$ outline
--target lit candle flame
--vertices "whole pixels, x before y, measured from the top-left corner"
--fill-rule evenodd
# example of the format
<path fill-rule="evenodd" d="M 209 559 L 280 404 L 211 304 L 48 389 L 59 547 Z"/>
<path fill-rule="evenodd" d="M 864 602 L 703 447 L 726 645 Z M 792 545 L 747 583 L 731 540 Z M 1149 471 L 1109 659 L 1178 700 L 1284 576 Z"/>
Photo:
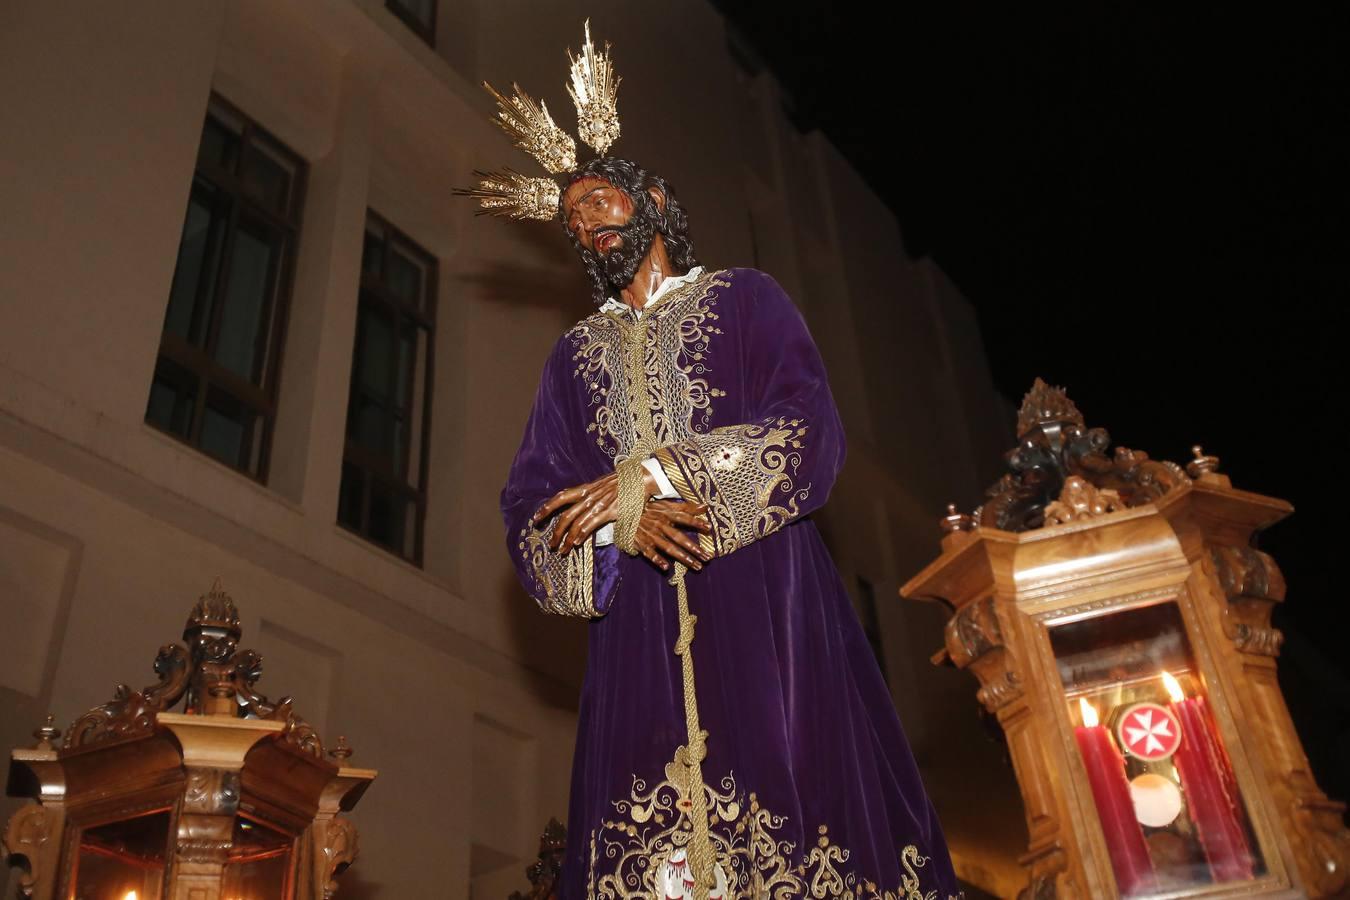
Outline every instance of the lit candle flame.
<path fill-rule="evenodd" d="M 138 894 L 136 890 L 131 890 L 126 893 L 123 900 L 138 900 Z"/>
<path fill-rule="evenodd" d="M 1185 699 L 1185 694 L 1177 679 L 1165 670 L 1161 672 L 1161 678 L 1173 702 L 1180 702 Z"/>
<path fill-rule="evenodd" d="M 1099 723 L 1099 718 L 1095 708 L 1084 699 L 1080 697 L 1079 699 L 1080 709 L 1083 725 L 1087 727 L 1097 727 Z"/>

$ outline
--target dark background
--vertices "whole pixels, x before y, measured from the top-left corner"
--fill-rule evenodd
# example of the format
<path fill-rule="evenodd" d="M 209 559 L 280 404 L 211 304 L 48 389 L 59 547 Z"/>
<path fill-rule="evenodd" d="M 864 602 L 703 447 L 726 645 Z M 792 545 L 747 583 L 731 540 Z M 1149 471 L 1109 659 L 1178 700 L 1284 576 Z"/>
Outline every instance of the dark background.
<path fill-rule="evenodd" d="M 931 255 L 976 308 L 997 387 L 1016 404 L 1036 376 L 1066 387 L 1091 426 L 1107 427 L 1115 442 L 1185 464 L 1193 442 L 1218 455 L 1236 487 L 1289 499 L 1298 512 L 1260 537 L 1285 572 L 1289 591 L 1275 618 L 1286 637 L 1279 675 L 1321 787 L 1338 800 L 1350 799 L 1350 652 L 1345 625 L 1350 531 L 1342 525 L 1345 404 L 1337 373 L 1347 352 L 1339 313 L 1350 296 L 1346 267 L 1350 198 L 1340 185 L 1350 164 L 1349 27 L 1342 3 L 1315 12 L 1268 4 L 1250 12 L 1120 3 L 1038 8 L 1024 4 L 909 4 L 871 13 L 859 5 L 794 4 L 783 0 L 716 0 L 740 42 L 778 77 L 799 127 L 824 131 L 894 210 L 912 255 Z"/>

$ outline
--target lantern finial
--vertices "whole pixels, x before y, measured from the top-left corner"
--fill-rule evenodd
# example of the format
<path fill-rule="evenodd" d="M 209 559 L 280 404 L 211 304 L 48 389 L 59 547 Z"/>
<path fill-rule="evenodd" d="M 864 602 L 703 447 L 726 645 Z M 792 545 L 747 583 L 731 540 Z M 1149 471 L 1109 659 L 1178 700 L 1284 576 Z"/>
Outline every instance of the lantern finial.
<path fill-rule="evenodd" d="M 1084 418 L 1062 387 L 1051 386 L 1038 377 L 1030 390 L 1024 397 L 1018 418 L 1017 434 L 1020 439 L 1037 426 L 1054 423 L 1084 425 Z"/>

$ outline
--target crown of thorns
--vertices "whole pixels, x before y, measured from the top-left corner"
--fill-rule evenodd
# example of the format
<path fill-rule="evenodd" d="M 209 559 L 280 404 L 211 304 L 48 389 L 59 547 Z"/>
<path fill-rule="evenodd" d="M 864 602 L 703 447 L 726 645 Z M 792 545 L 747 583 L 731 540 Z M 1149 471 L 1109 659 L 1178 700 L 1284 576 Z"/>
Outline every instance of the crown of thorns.
<path fill-rule="evenodd" d="M 588 19 L 584 24 L 585 40 L 580 53 L 574 56 L 568 48 L 570 79 L 567 89 L 577 111 L 577 133 L 581 140 L 602 157 L 621 133 L 615 98 L 620 80 L 614 73 L 608 43 L 598 52 L 591 38 Z M 504 130 L 519 148 L 529 153 L 550 175 L 568 174 L 577 168 L 577 147 L 572 137 L 554 122 L 544 101 L 536 101 L 513 82 L 511 96 L 505 96 L 486 81 L 482 85 L 496 99 L 498 109 L 491 120 Z M 481 213 L 518 220 L 530 219 L 548 221 L 558 217 L 559 183 L 555 178 L 527 176 L 506 166 L 495 172 L 474 171 L 479 181 L 476 188 L 456 190 L 457 194 L 478 199 Z"/>

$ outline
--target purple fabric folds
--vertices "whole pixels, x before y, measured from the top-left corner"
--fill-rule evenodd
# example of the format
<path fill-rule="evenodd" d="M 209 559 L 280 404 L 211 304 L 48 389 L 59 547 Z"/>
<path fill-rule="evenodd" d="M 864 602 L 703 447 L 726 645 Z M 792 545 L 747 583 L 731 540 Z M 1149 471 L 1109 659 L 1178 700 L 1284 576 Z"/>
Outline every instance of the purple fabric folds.
<path fill-rule="evenodd" d="M 617 460 L 643 450 L 635 398 L 649 402 L 660 462 L 681 496 L 708 504 L 716 558 L 686 579 L 696 630 L 692 648 L 701 721 L 708 734 L 703 773 L 721 897 L 945 898 L 959 894 L 944 839 L 884 683 L 842 583 L 808 514 L 825 502 L 844 457 L 844 436 L 820 358 L 799 312 L 772 278 L 753 269 L 712 272 L 658 300 L 641 318 L 594 313 L 562 337 L 550 357 L 501 501 L 510 551 L 524 586 L 545 611 L 592 618 L 571 791 L 563 898 L 691 897 L 686 854 L 690 812 L 667 768 L 686 735 L 674 587 L 649 562 L 587 544 L 562 558 L 546 549 L 552 522 L 532 529 L 528 518 L 554 492 L 609 473 Z M 622 350 L 635 328 L 648 348 L 639 373 Z"/>

